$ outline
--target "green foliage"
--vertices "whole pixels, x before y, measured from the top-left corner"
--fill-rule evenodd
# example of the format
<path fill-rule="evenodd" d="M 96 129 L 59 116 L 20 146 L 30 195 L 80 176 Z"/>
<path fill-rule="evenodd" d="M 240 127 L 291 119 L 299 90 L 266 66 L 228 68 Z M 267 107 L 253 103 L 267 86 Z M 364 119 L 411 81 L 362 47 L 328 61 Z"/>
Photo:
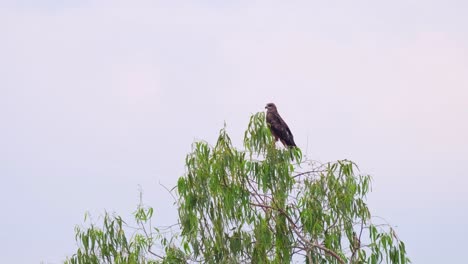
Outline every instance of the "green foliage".
<path fill-rule="evenodd" d="M 365 200 L 371 186 L 371 176 L 355 174 L 358 168 L 353 162 L 346 160 L 324 163 L 305 161 L 299 148 L 286 149 L 277 147 L 265 121 L 265 113 L 257 113 L 251 117 L 244 139 L 244 150 L 235 149 L 225 128 L 221 129 L 216 144 L 212 146 L 205 142 L 194 142 L 192 152 L 186 156 L 186 172 L 177 182 L 180 241 L 175 237 L 166 238 L 159 228 L 151 229 L 152 208 L 140 205 L 134 214 L 137 227 L 131 229 L 133 233 L 125 232 L 129 227 L 120 217 L 105 214 L 102 227 L 92 224 L 86 228 L 76 227 L 76 239 L 80 249 L 66 263 L 195 263 L 289 263 L 299 260 L 306 263 L 409 263 L 404 244 L 396 235 L 391 226 L 374 222 Z M 156 255 L 151 249 L 156 247 L 160 249 Z"/>
<path fill-rule="evenodd" d="M 159 229 L 155 228 L 151 231 L 151 219 L 153 215 L 153 208 L 149 207 L 145 207 L 140 204 L 134 214 L 134 219 L 137 226 L 133 227 L 129 225 L 119 216 L 110 214 L 106 212 L 103 217 L 102 226 L 97 226 L 88 218 L 88 214 L 85 215 L 85 222 L 90 222 L 87 227 L 76 226 L 75 231 L 75 238 L 79 246 L 76 253 L 65 261 L 66 264 L 74 264 L 113 263 L 117 264 L 122 263 L 158 263 L 165 264 L 186 263 L 186 258 L 185 253 L 176 247 L 162 235 Z M 155 253 L 151 250 L 157 241 L 164 250 L 165 256 L 161 256 Z"/>
<path fill-rule="evenodd" d="M 404 263 L 408 262 L 403 242 L 397 238 L 392 229 L 377 228 L 372 222 L 371 214 L 365 202 L 365 198 L 370 188 L 371 180 L 370 176 L 354 174 L 357 167 L 352 161 L 344 160 L 323 164 L 303 161 L 300 148 L 278 149 L 265 122 L 264 113 L 259 113 L 251 117 L 244 139 L 245 151 L 234 148 L 225 129 L 221 130 L 216 144 L 213 148 L 204 142 L 195 142 L 192 153 L 186 157 L 187 173 L 178 180 L 177 188 L 179 193 L 179 213 L 183 237 L 193 250 L 194 258 L 205 263 L 247 262 L 258 263 L 288 263 L 300 255 L 305 256 L 305 261 L 311 263 L 378 263 L 385 259 L 388 263 Z M 363 238 L 366 233 L 369 239 Z"/>

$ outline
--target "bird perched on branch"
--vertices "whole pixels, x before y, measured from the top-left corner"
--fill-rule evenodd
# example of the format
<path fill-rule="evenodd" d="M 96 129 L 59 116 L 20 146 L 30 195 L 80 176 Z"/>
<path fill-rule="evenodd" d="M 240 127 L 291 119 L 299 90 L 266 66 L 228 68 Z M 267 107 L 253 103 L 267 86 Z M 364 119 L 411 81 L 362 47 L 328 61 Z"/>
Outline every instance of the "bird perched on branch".
<path fill-rule="evenodd" d="M 266 120 L 272 134 L 275 139 L 275 143 L 279 139 L 283 145 L 289 148 L 297 146 L 294 141 L 293 136 L 288 126 L 279 114 L 276 107 L 274 103 L 268 103 L 265 108 L 267 109 Z"/>

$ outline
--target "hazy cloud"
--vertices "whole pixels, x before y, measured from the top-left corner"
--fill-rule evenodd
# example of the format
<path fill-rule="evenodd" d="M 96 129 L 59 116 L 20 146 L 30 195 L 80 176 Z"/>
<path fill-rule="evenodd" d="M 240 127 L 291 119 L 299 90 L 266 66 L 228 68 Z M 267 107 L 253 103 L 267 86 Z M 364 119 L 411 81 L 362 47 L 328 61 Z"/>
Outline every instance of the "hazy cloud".
<path fill-rule="evenodd" d="M 304 2 L 239 1 L 235 3 L 140 1 L 130 3 L 125 1 L 66 2 L 48 1 L 11 1 L 0 4 L 0 92 L 0 146 L 0 174 L 3 180 L 0 190 L 3 212 L 0 224 L 6 227 L 0 242 L 6 262 L 25 263 L 38 262 L 57 263 L 75 250 L 73 226 L 82 222 L 83 213 L 88 210 L 98 214 L 106 209 L 129 217 L 138 201 L 138 185 L 142 186 L 147 204 L 155 206 L 157 224 L 173 224 L 177 214 L 171 198 L 158 183 L 173 186 L 184 170 L 184 158 L 194 140 L 203 139 L 213 143 L 225 120 L 235 143 L 239 146 L 250 114 L 262 110 L 266 102 L 275 102 L 294 133 L 297 143 L 310 158 L 324 161 L 345 158 L 356 161 L 364 173 L 371 173 L 374 178 L 374 191 L 369 198 L 372 209 L 395 225 L 415 263 L 455 262 L 462 259 L 462 238 L 468 233 L 458 228 L 468 220 L 465 187 L 468 183 L 464 166 L 468 159 L 468 107 L 468 37 L 466 12 L 467 4 L 461 1 L 398 1 L 385 4 L 369 1 L 347 3 L 334 1 L 325 3 Z M 449 250 L 451 254 L 437 254 Z"/>

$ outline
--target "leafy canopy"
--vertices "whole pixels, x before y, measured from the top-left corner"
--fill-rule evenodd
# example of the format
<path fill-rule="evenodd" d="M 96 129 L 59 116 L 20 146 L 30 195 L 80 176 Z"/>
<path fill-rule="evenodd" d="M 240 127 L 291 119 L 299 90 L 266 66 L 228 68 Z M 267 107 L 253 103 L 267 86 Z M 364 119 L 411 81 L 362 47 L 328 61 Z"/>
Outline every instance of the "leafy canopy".
<path fill-rule="evenodd" d="M 123 229 L 127 226 L 120 217 L 105 215 L 103 229 L 92 224 L 88 229 L 77 228 L 76 233 L 79 249 L 67 263 L 189 263 L 197 262 L 208 263 L 289 263 L 297 261 L 308 263 L 409 263 L 404 244 L 389 225 L 375 223 L 365 201 L 366 195 L 370 191 L 371 179 L 369 175 L 357 175 L 357 165 L 347 160 L 325 163 L 321 163 L 304 160 L 299 148 L 285 149 L 277 148 L 265 121 L 265 113 L 257 113 L 251 117 L 244 139 L 245 151 L 234 148 L 225 128 L 221 129 L 216 145 L 212 148 L 207 142 L 195 142 L 192 151 L 186 158 L 186 173 L 177 181 L 179 224 L 180 234 L 167 239 L 160 229 L 148 227 L 153 213 L 153 208 L 140 205 L 134 215 L 138 226 L 131 235 Z M 156 254 L 153 248 L 160 248 Z"/>

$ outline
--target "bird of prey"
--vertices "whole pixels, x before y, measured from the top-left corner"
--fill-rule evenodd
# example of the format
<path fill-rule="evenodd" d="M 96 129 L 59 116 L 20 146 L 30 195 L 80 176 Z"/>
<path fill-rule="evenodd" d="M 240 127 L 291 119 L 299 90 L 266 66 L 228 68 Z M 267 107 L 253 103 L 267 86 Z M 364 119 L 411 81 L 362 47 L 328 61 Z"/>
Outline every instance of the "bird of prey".
<path fill-rule="evenodd" d="M 294 141 L 293 136 L 288 126 L 279 114 L 276 107 L 274 103 L 268 103 L 265 108 L 267 109 L 266 120 L 272 134 L 275 139 L 275 143 L 279 139 L 283 145 L 289 148 L 297 146 Z"/>

